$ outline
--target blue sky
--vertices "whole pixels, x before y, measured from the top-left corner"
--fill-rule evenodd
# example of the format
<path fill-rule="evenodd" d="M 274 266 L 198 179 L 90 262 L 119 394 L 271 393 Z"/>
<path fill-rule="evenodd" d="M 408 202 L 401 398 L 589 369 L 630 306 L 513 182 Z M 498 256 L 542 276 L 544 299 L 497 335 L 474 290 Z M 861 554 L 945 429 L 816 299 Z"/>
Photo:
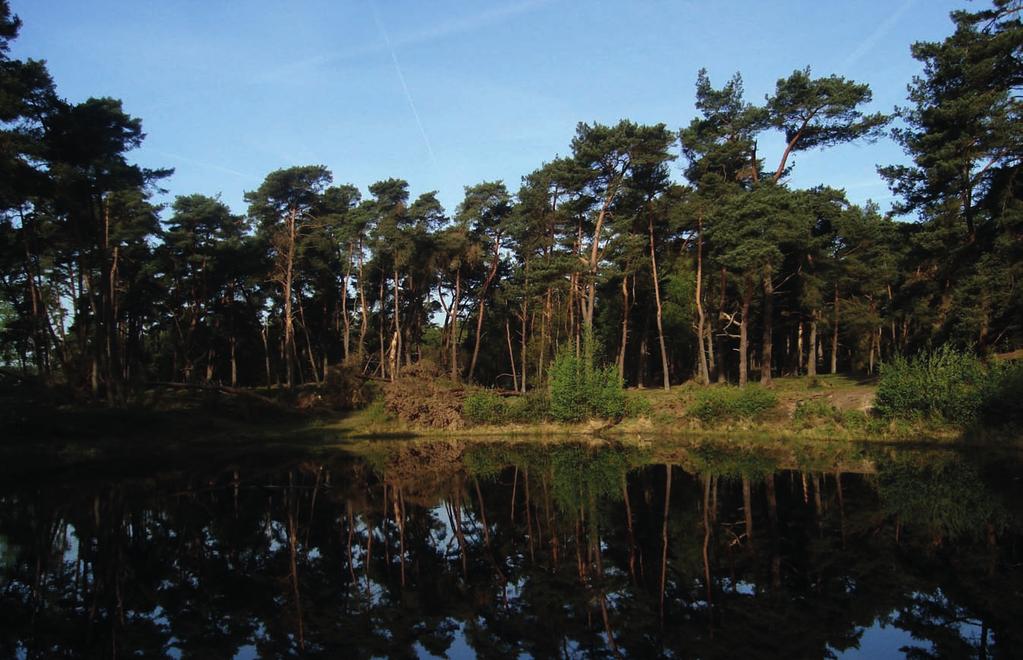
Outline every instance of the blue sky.
<path fill-rule="evenodd" d="M 908 51 L 912 41 L 941 39 L 951 32 L 949 10 L 987 4 L 948 0 L 736 1 L 675 2 L 534 0 L 480 1 L 297 0 L 251 1 L 10 0 L 25 24 L 12 55 L 46 59 L 61 95 L 75 102 L 97 95 L 121 98 L 128 113 L 142 118 L 147 140 L 133 158 L 147 167 L 174 167 L 177 173 L 165 183 L 171 194 L 218 194 L 238 212 L 244 212 L 243 192 L 257 187 L 269 171 L 294 165 L 325 164 L 339 183 L 367 184 L 392 176 L 409 180 L 413 195 L 434 189 L 452 213 L 466 185 L 501 178 L 515 191 L 523 175 L 559 154 L 566 154 L 577 121 L 613 123 L 621 118 L 679 128 L 692 119 L 694 82 L 699 67 L 707 67 L 715 86 L 740 70 L 749 100 L 762 101 L 777 79 L 809 64 L 816 75 L 838 74 L 870 85 L 875 94 L 872 109 L 887 111 L 905 102 L 905 86 L 921 70 Z M 903 160 L 898 146 L 886 140 L 797 154 L 791 183 L 796 186 L 826 184 L 846 188 L 852 201 L 877 200 L 886 208 L 891 199 L 874 166 Z M 761 142 L 760 151 L 772 169 L 781 153 L 780 136 Z"/>

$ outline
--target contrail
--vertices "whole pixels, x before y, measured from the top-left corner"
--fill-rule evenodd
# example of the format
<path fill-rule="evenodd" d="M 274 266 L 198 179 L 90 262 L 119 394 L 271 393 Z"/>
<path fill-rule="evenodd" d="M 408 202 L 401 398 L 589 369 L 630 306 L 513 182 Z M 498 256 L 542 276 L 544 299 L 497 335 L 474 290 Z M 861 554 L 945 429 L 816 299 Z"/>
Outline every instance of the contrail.
<path fill-rule="evenodd" d="M 437 161 L 429 139 L 407 84 L 405 77 L 401 68 L 395 51 L 392 45 L 388 35 L 380 19 L 375 0 L 371 2 L 375 23 L 384 40 L 391 57 L 392 62 L 401 84 L 403 91 L 429 154 L 432 164 L 436 167 Z"/>
<path fill-rule="evenodd" d="M 891 14 L 862 42 L 858 46 L 843 62 L 843 67 L 848 68 L 865 55 L 891 30 L 901 17 L 915 4 L 916 0 L 906 0 Z"/>

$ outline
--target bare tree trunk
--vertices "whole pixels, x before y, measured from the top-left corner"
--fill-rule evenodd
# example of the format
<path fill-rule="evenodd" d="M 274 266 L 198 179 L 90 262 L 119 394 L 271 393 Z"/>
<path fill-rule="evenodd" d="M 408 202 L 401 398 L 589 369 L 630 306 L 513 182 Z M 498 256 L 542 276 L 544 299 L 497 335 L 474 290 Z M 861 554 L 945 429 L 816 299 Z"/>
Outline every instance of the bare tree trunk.
<path fill-rule="evenodd" d="M 716 379 L 718 372 L 718 366 L 716 362 L 716 352 L 712 335 L 712 323 L 705 323 L 704 329 L 705 337 L 706 354 L 708 363 L 708 385 L 712 377 Z"/>
<path fill-rule="evenodd" d="M 751 302 L 753 294 L 753 284 L 750 277 L 746 276 L 742 296 L 742 302 L 740 332 L 739 361 L 739 386 L 745 386 L 748 382 L 748 339 L 749 317 Z"/>
<path fill-rule="evenodd" d="M 230 352 L 231 378 L 231 387 L 237 387 L 237 370 L 236 347 L 237 341 L 233 333 L 229 340 Z"/>
<path fill-rule="evenodd" d="M 834 307 L 833 330 L 831 346 L 831 358 L 830 373 L 837 374 L 837 360 L 839 340 L 839 307 L 840 301 L 838 287 L 836 283 L 834 295 Z"/>
<path fill-rule="evenodd" d="M 318 384 L 320 380 L 314 352 L 312 346 L 309 330 L 304 315 L 304 304 L 302 303 L 301 296 L 299 296 L 299 312 L 300 320 L 306 341 L 309 363 L 312 371 L 313 381 Z"/>
<path fill-rule="evenodd" d="M 762 386 L 770 386 L 772 382 L 773 338 L 773 268 L 769 265 L 765 267 L 763 278 L 763 292 L 764 296 L 763 307 L 763 333 L 761 357 L 761 376 L 760 381 Z"/>
<path fill-rule="evenodd" d="M 400 316 L 400 291 L 398 277 L 398 270 L 393 270 L 393 293 L 394 297 L 393 304 L 393 335 L 391 347 L 391 360 L 392 364 L 391 373 L 391 379 L 393 380 L 397 377 L 400 370 L 401 362 L 402 337 L 401 332 L 402 330 Z"/>
<path fill-rule="evenodd" d="M 385 282 L 386 278 L 381 275 L 378 289 L 379 297 L 378 330 L 379 358 L 381 377 L 388 378 L 387 359 L 386 360 L 385 329 L 384 327 L 386 318 L 385 312 L 386 308 L 385 291 Z"/>
<path fill-rule="evenodd" d="M 478 301 L 477 319 L 473 352 L 468 373 L 468 380 L 472 382 L 477 363 L 481 339 L 482 327 L 484 317 L 486 296 L 496 274 L 500 261 L 500 254 L 501 236 L 499 232 L 495 238 L 494 253 L 490 270 L 481 288 Z"/>
<path fill-rule="evenodd" d="M 513 380 L 513 388 L 515 391 L 519 391 L 519 384 L 516 367 L 516 363 L 514 353 L 510 330 L 510 321 L 506 318 L 505 324 L 507 345 L 508 349 L 510 363 Z"/>
<path fill-rule="evenodd" d="M 646 385 L 646 377 L 648 369 L 648 357 L 649 315 L 645 315 L 643 331 L 640 339 L 638 363 L 637 366 L 637 388 L 644 389 Z"/>
<path fill-rule="evenodd" d="M 619 377 L 624 381 L 625 362 L 628 334 L 628 323 L 630 312 L 630 303 L 628 287 L 628 275 L 624 275 L 622 282 L 622 291 L 623 311 L 621 332 L 620 349 L 617 362 Z"/>
<path fill-rule="evenodd" d="M 617 193 L 618 182 L 613 182 L 609 187 L 595 224 L 588 262 L 589 270 L 589 277 L 584 291 L 583 302 L 583 321 L 587 330 L 592 330 L 595 304 L 597 278 L 600 256 L 599 244 L 603 226 L 609 209 Z"/>
<path fill-rule="evenodd" d="M 349 246 L 346 266 L 341 293 L 342 312 L 343 328 L 343 350 L 344 360 L 347 362 L 350 356 L 350 319 L 348 311 L 348 296 L 349 284 L 352 267 L 352 260 L 354 248 L 354 241 L 349 241 Z"/>
<path fill-rule="evenodd" d="M 717 349 L 717 357 L 718 369 L 716 381 L 724 384 L 727 380 L 727 333 L 722 330 L 718 335 L 718 339 L 716 343 Z M 726 300 L 727 282 L 727 276 L 726 269 L 722 267 L 720 271 L 720 293 L 718 305 L 718 317 L 720 322 L 724 322 L 724 313 Z"/>
<path fill-rule="evenodd" d="M 651 269 L 654 287 L 656 308 L 656 319 L 660 348 L 663 382 L 663 387 L 666 391 L 670 389 L 670 377 L 668 361 L 663 329 L 662 314 L 662 306 L 660 294 L 659 283 L 655 250 L 655 246 L 652 215 L 648 219 L 648 224 L 650 243 Z"/>
<path fill-rule="evenodd" d="M 451 324 L 450 322 L 451 334 L 450 338 L 451 346 L 451 379 L 457 383 L 460 379 L 460 371 L 458 365 L 458 341 L 459 337 L 458 320 L 458 312 L 460 304 L 461 287 L 460 268 L 456 271 L 455 292 L 451 310 Z"/>
<path fill-rule="evenodd" d="M 804 352 L 805 348 L 804 343 L 804 321 L 800 320 L 797 327 L 796 353 L 797 365 L 796 375 L 802 375 L 804 371 Z"/>
<path fill-rule="evenodd" d="M 817 353 L 818 348 L 817 345 L 817 329 L 818 310 L 813 310 L 811 318 L 809 336 L 809 340 L 807 360 L 807 375 L 810 377 L 817 377 L 817 362 L 818 358 Z"/>
<path fill-rule="evenodd" d="M 545 365 L 546 350 L 548 335 L 548 329 L 551 325 L 553 320 L 553 310 L 552 289 L 548 287 L 546 293 L 544 307 L 541 321 L 541 336 L 537 366 L 537 378 L 539 382 L 543 377 Z M 551 328 L 552 333 L 554 328 Z"/>
<path fill-rule="evenodd" d="M 697 268 L 695 292 L 695 303 L 698 317 L 697 330 L 699 361 L 699 380 L 701 384 L 709 384 L 710 380 L 705 343 L 705 314 L 702 302 L 702 214 L 698 217 L 697 252 Z"/>
<path fill-rule="evenodd" d="M 361 361 L 365 353 L 365 338 L 368 330 L 369 314 L 365 293 L 364 280 L 364 265 L 363 244 L 362 239 L 360 236 L 358 252 L 358 287 L 361 310 L 358 345 L 357 349 L 360 360 Z"/>
<path fill-rule="evenodd" d="M 527 371 L 528 367 L 527 354 L 527 320 L 528 316 L 525 298 L 522 304 L 520 338 L 520 353 L 521 375 L 520 379 L 521 391 L 524 395 L 527 390 Z M 535 326 L 535 312 L 533 318 Z"/>

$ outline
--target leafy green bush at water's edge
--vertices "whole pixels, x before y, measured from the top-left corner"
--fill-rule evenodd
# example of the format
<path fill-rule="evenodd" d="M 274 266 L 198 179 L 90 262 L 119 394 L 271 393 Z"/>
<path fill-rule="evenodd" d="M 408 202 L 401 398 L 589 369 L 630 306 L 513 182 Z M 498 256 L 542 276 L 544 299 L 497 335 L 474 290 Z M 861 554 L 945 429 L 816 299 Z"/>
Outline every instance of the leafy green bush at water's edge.
<path fill-rule="evenodd" d="M 777 404 L 777 397 L 772 391 L 755 385 L 750 385 L 743 387 L 734 387 L 730 386 L 712 387 L 698 391 L 695 396 L 695 401 L 689 409 L 689 414 L 705 423 L 715 423 L 734 419 L 755 420 L 774 408 Z"/>
<path fill-rule="evenodd" d="M 1015 362 L 986 364 L 974 355 L 945 346 L 934 351 L 908 359 L 897 355 L 891 362 L 882 365 L 875 405 L 877 412 L 883 417 L 891 419 L 923 419 L 940 421 L 962 426 L 968 426 L 979 422 L 991 425 L 1002 425 L 1023 420 L 1021 401 L 1023 397 L 1023 363 Z"/>
<path fill-rule="evenodd" d="M 489 390 L 478 390 L 468 394 L 463 403 L 463 414 L 468 421 L 477 424 L 497 424 L 507 421 L 509 406 L 503 398 Z"/>
<path fill-rule="evenodd" d="M 898 355 L 890 362 L 882 365 L 875 406 L 879 414 L 887 418 L 915 419 L 920 418 L 967 424 L 975 420 L 981 405 L 981 387 L 987 371 L 979 358 L 946 346 L 932 352 L 920 354 L 910 360 Z"/>
<path fill-rule="evenodd" d="M 582 355 L 578 356 L 570 349 L 561 350 L 549 369 L 550 393 L 550 413 L 553 419 L 560 422 L 577 422 L 592 418 L 619 419 L 626 414 L 626 399 L 622 381 L 614 367 L 598 367 L 594 365 L 592 355 L 592 340 L 587 337 Z"/>

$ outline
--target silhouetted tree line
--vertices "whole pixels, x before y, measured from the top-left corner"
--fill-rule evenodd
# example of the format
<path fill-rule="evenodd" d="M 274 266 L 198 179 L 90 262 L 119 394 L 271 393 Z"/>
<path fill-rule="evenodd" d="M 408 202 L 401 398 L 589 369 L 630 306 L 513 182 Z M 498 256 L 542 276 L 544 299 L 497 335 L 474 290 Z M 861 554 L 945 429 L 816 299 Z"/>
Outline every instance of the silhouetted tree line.
<path fill-rule="evenodd" d="M 0 349 L 5 363 L 116 404 L 151 381 L 267 385 L 323 382 L 334 364 L 390 379 L 421 358 L 435 361 L 453 378 L 525 391 L 541 385 L 555 352 L 592 332 L 598 352 L 631 385 L 760 380 L 768 384 L 773 375 L 845 371 L 873 372 L 881 360 L 947 342 L 983 353 L 1013 350 L 1023 344 L 1020 90 L 1022 76 L 1020 0 L 996 0 L 988 10 L 953 12 L 954 33 L 943 41 L 911 46 L 925 70 L 909 84 L 909 104 L 891 116 L 864 113 L 872 95 L 868 86 L 836 76 L 814 77 L 808 67 L 779 80 L 774 93 L 758 104 L 746 99 L 739 74 L 717 88 L 702 70 L 696 84 L 697 117 L 679 131 L 624 120 L 613 126 L 579 123 L 568 153 L 525 175 L 516 193 L 497 180 L 466 187 L 464 201 L 449 215 L 432 191 L 413 198 L 406 180 L 382 180 L 363 190 L 336 183 L 323 165 L 292 167 L 271 173 L 257 189 L 246 193 L 247 215 L 237 216 L 219 198 L 181 195 L 165 210 L 152 200 L 168 170 L 148 170 L 129 163 L 128 154 L 143 141 L 142 124 L 109 98 L 73 103 L 60 99 L 42 61 L 10 59 L 7 51 L 21 24 L 0 1 Z M 787 183 L 795 153 L 881 137 L 889 127 L 912 164 L 879 168 L 900 200 L 895 211 L 917 221 L 897 222 L 873 204 L 851 205 L 843 191 L 826 186 L 798 190 Z M 771 131 L 785 136 L 782 154 L 765 154 L 757 145 Z M 670 176 L 680 166 L 684 182 Z"/>

